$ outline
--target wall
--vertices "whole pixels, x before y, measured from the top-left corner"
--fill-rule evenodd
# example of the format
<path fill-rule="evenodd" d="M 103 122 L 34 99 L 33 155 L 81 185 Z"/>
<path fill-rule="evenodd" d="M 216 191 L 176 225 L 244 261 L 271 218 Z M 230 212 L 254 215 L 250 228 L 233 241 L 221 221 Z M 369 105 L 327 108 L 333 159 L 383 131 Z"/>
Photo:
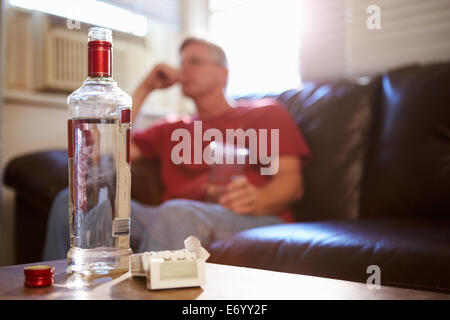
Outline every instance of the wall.
<path fill-rule="evenodd" d="M 66 113 L 65 106 L 55 107 L 47 107 L 27 105 L 19 103 L 4 103 L 2 113 L 1 135 L 3 140 L 2 161 L 2 169 L 12 159 L 17 156 L 28 153 L 46 149 L 53 149 L 57 148 L 62 149 L 67 148 L 66 121 Z M 3 200 L 1 233 L 3 238 L 0 247 L 3 252 L 1 264 L 6 265 L 13 264 L 14 249 L 14 193 L 9 187 L 2 186 Z"/>
<path fill-rule="evenodd" d="M 3 109 L 3 94 L 4 72 L 3 72 L 5 64 L 5 47 L 4 43 L 5 35 L 5 0 L 0 0 L 0 129 L 1 129 Z M 2 244 L 5 243 L 5 235 L 3 231 L 3 227 L 6 223 L 3 212 L 3 191 L 0 186 L 0 264 L 1 266 L 5 260 L 6 262 L 7 253 Z M 0 181 L 3 181 L 2 158 L 3 147 L 2 138 L 2 130 L 0 130 Z"/>

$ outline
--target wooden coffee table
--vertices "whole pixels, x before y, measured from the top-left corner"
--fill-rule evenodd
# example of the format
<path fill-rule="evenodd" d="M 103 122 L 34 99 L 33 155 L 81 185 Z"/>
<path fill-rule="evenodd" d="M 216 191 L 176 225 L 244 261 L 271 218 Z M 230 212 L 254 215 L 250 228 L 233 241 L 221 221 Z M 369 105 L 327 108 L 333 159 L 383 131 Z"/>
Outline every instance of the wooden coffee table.
<path fill-rule="evenodd" d="M 44 288 L 28 288 L 23 285 L 24 281 L 23 268 L 32 264 L 9 266 L 0 268 L 0 299 L 103 299 L 125 299 L 144 300 L 148 299 L 183 300 L 267 300 L 334 299 L 450 299 L 450 294 L 382 286 L 381 289 L 369 289 L 366 284 L 339 280 L 246 268 L 206 263 L 206 285 L 202 287 L 150 291 L 146 289 L 145 278 L 131 278 L 129 273 L 112 276 L 98 277 L 88 280 L 74 277 L 66 274 L 66 260 L 59 260 L 35 264 L 49 264 L 55 267 L 55 282 L 53 286 Z"/>

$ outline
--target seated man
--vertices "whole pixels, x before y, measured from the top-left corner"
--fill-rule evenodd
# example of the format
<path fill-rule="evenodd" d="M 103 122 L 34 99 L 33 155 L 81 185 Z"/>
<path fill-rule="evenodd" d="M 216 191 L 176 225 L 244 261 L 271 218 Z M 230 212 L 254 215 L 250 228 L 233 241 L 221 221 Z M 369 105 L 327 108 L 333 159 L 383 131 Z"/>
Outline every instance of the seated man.
<path fill-rule="evenodd" d="M 288 112 L 274 101 L 258 106 L 229 101 L 225 95 L 228 73 L 226 56 L 221 48 L 209 42 L 194 38 L 187 38 L 180 47 L 181 65 L 180 71 L 164 64 L 157 65 L 137 88 L 133 96 L 132 121 L 136 118 L 145 99 L 154 90 L 167 88 L 177 83 L 181 83 L 183 94 L 195 101 L 197 114 L 190 116 L 170 117 L 157 123 L 145 130 L 132 132 L 131 161 L 141 157 L 160 157 L 161 173 L 165 191 L 162 204 L 156 207 L 143 205 L 133 200 L 131 204 L 131 246 L 134 252 L 178 249 L 182 247 L 184 239 L 191 235 L 198 237 L 203 245 L 207 246 L 214 241 L 248 228 L 294 221 L 289 208 L 293 201 L 301 198 L 303 193 L 302 174 L 302 160 L 309 156 L 309 150 L 300 132 Z M 258 133 L 264 130 L 266 140 L 259 136 L 257 164 L 246 165 L 241 175 L 230 181 L 220 193 L 210 181 L 210 167 L 198 154 L 203 155 L 204 148 L 210 141 L 202 141 L 200 153 L 194 149 L 200 147 L 194 140 L 211 128 L 217 137 L 220 133 L 224 137 L 239 128 L 247 133 L 249 128 Z M 59 193 L 52 204 L 47 233 L 44 260 L 63 259 L 69 249 L 68 210 L 68 189 Z M 173 132 L 189 133 L 190 139 L 187 150 L 179 151 L 180 135 Z M 262 158 L 262 149 L 266 149 L 267 156 L 271 156 L 269 163 Z M 211 196 L 216 196 L 216 203 L 204 202 Z M 268 174 L 261 174 L 269 165 L 271 169 Z M 245 147 L 250 147 L 248 135 Z"/>

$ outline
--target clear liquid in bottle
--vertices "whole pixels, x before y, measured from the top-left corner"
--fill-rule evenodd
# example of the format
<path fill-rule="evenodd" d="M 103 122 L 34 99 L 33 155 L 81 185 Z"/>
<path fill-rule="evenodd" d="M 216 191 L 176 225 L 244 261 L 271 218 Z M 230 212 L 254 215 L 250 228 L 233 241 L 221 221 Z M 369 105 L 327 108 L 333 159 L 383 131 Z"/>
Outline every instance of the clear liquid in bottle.
<path fill-rule="evenodd" d="M 79 273 L 84 275 L 103 274 L 128 271 L 129 264 L 128 259 L 131 252 L 129 245 L 130 219 L 130 190 L 131 182 L 128 149 L 130 129 L 126 126 L 122 125 L 119 118 L 109 118 L 73 119 L 69 120 L 69 129 L 72 133 L 73 157 L 69 159 L 69 217 L 71 240 L 71 248 L 68 254 L 68 273 Z"/>

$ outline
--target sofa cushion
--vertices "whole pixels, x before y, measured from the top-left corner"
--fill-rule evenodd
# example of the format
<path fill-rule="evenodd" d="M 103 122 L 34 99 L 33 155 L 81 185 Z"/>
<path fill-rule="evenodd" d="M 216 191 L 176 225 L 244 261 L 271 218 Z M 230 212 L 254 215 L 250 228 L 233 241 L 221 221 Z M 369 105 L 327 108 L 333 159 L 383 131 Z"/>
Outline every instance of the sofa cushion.
<path fill-rule="evenodd" d="M 213 243 L 209 249 L 212 254 L 210 262 L 310 275 L 354 281 L 365 282 L 371 274 L 366 273 L 369 265 L 379 265 L 381 272 L 381 284 L 388 285 L 450 292 L 450 221 L 450 220 L 421 220 L 417 219 L 389 220 L 368 220 L 344 221 L 309 222 L 276 225 L 247 230 Z"/>
<path fill-rule="evenodd" d="M 312 157 L 310 163 L 303 169 L 305 191 L 303 199 L 294 205 L 294 212 L 298 221 L 343 218 L 357 218 L 359 209 L 360 186 L 368 142 L 368 134 L 371 123 L 373 106 L 379 82 L 377 78 L 368 85 L 361 85 L 348 81 L 338 81 L 321 84 L 311 82 L 305 83 L 302 90 L 292 90 L 285 92 L 279 96 L 279 100 L 284 104 L 300 128 L 311 150 Z"/>
<path fill-rule="evenodd" d="M 398 69 L 385 74 L 382 79 L 382 93 L 378 111 L 375 118 L 378 125 L 374 130 L 374 139 L 368 158 L 362 191 L 361 210 L 360 214 L 364 217 L 386 217 L 439 216 L 450 217 L 450 62 L 423 66 L 414 66 Z"/>

